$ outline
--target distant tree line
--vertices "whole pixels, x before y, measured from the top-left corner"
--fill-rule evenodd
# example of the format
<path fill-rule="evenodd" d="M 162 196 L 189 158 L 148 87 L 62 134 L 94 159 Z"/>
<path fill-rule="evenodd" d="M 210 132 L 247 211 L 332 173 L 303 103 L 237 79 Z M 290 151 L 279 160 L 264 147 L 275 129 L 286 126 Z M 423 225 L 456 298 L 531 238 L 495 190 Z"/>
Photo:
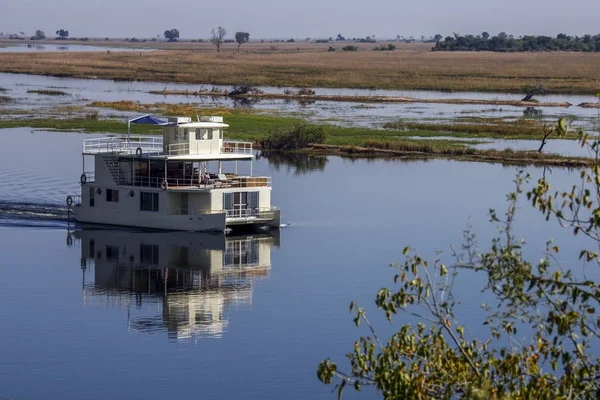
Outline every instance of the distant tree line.
<path fill-rule="evenodd" d="M 555 38 L 547 36 L 534 36 L 528 35 L 517 38 L 502 32 L 495 36 L 490 36 L 486 31 L 479 35 L 467 35 L 463 36 L 456 34 L 447 37 L 443 40 L 438 40 L 432 50 L 435 51 L 482 51 L 505 52 L 526 52 L 549 51 L 592 52 L 600 52 L 600 34 L 592 35 L 587 34 L 582 36 L 570 36 L 562 33 L 557 35 Z"/>

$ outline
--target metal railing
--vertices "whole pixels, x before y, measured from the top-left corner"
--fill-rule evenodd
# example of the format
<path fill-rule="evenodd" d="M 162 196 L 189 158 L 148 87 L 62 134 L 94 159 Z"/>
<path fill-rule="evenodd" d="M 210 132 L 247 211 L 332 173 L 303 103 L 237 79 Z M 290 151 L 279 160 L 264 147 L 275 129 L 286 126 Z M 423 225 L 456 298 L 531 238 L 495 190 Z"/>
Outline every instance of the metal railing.
<path fill-rule="evenodd" d="M 83 145 L 83 154 L 90 154 L 115 153 L 120 154 L 135 154 L 138 148 L 145 154 L 162 154 L 165 150 L 162 136 L 139 136 L 127 138 L 128 137 L 104 137 L 84 140 Z M 253 142 L 241 141 L 223 140 L 220 146 L 218 141 L 205 140 L 189 143 L 179 143 L 169 144 L 166 149 L 167 155 L 188 155 L 211 154 L 253 154 Z"/>
<path fill-rule="evenodd" d="M 81 196 L 78 194 L 71 194 L 66 197 L 66 203 L 68 208 L 70 209 L 77 206 L 81 205 Z"/>
<path fill-rule="evenodd" d="M 154 136 L 145 136 L 143 137 L 130 137 L 129 139 L 126 137 L 106 137 L 84 140 L 83 145 L 83 154 L 113 153 L 126 154 L 134 154 L 139 147 L 143 153 L 161 153 L 163 150 L 163 138 Z"/>
<path fill-rule="evenodd" d="M 227 212 L 224 210 L 211 210 L 201 209 L 179 208 L 169 208 L 168 210 L 168 214 L 171 215 L 192 215 L 192 216 L 196 215 L 219 214 Z"/>
<path fill-rule="evenodd" d="M 261 219 L 273 219 L 276 211 L 280 209 L 274 206 L 272 207 L 263 208 L 247 209 L 229 209 L 225 210 L 227 214 L 226 218 L 230 220 L 241 219 L 248 219 L 252 218 Z"/>
<path fill-rule="evenodd" d="M 80 182 L 81 184 L 90 183 L 94 183 L 95 181 L 95 171 L 90 171 L 88 172 L 84 172 L 80 177 Z"/>
<path fill-rule="evenodd" d="M 242 141 L 233 141 L 227 140 L 229 141 L 223 141 L 223 144 L 221 148 L 221 153 L 245 154 L 253 154 L 252 142 Z"/>
<path fill-rule="evenodd" d="M 168 189 L 176 189 L 180 188 L 191 189 L 200 189 L 207 190 L 216 189 L 239 188 L 266 187 L 272 187 L 272 177 L 236 176 L 225 180 L 211 179 L 198 179 L 198 177 L 190 178 L 167 178 L 166 180 L 162 177 L 145 177 L 137 176 L 133 179 L 123 179 L 118 183 L 122 185 L 148 187 Z M 166 188 L 164 185 L 163 181 L 166 181 Z"/>

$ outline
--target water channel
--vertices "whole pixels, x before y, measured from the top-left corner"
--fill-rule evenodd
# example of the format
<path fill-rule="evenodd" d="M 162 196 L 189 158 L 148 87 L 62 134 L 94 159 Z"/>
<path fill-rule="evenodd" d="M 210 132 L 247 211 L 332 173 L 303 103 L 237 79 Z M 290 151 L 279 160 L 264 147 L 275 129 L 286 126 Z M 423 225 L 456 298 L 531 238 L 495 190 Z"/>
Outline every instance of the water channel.
<path fill-rule="evenodd" d="M 81 142 L 92 135 L 38 131 L 22 128 L 0 130 L 0 275 L 0 397 L 20 399 L 56 398 L 67 399 L 104 399 L 111 396 L 130 399 L 195 398 L 330 399 L 336 396 L 316 379 L 316 364 L 328 356 L 342 364 L 355 339 L 369 332 L 354 327 L 347 307 L 353 299 L 366 308 L 381 336 L 388 337 L 405 318 L 392 327 L 372 307 L 377 289 L 392 282 L 391 262 L 402 261 L 401 250 L 407 244 L 432 258 L 439 249 L 449 261 L 451 244 L 460 245 L 462 233 L 470 220 L 483 248 L 497 232 L 487 216 L 488 208 L 504 209 L 504 196 L 512 189 L 517 167 L 443 160 L 418 161 L 350 160 L 337 157 L 279 158 L 260 157 L 254 164 L 254 174 L 273 176 L 273 203 L 281 207 L 286 227 L 277 232 L 227 235 L 151 232 L 74 225 L 66 221 L 64 201 L 67 194 L 77 192 L 81 165 Z M 584 243 L 531 208 L 523 198 L 515 228 L 527 241 L 526 255 L 537 261 L 550 237 L 562 246 L 559 261 L 576 260 Z M 460 275 L 456 290 L 463 302 L 458 316 L 476 335 L 487 331 L 481 324 L 480 304 L 489 300 L 480 290 L 484 283 L 480 275 Z M 545 172 L 555 188 L 568 188 L 579 178 L 578 170 L 530 168 L 526 168 L 535 180 Z M 348 391 L 348 398 L 375 398 L 375 393 L 368 390 L 359 397 Z"/>
<path fill-rule="evenodd" d="M 259 111 L 299 116 L 310 121 L 339 124 L 344 126 L 381 127 L 387 122 L 402 119 L 437 122 L 446 122 L 465 117 L 520 118 L 528 111 L 522 107 L 462 104 L 443 104 L 421 103 L 387 104 L 351 102 L 318 101 L 310 103 L 287 100 L 267 99 L 256 102 L 242 104 L 228 97 L 202 97 L 179 95 L 165 95 L 150 94 L 149 91 L 172 90 L 208 90 L 213 87 L 230 91 L 231 86 L 138 82 L 119 82 L 95 79 L 77 79 L 0 73 L 0 88 L 8 89 L 2 95 L 11 97 L 12 101 L 2 107 L 6 110 L 26 110 L 48 112 L 58 106 L 84 106 L 93 101 L 135 101 L 143 104 L 166 103 L 177 103 L 194 104 L 199 108 L 224 107 L 250 107 Z M 316 93 L 321 95 L 410 97 L 422 99 L 520 100 L 519 94 L 459 92 L 345 89 L 315 88 Z M 540 107 L 535 110 L 547 120 L 554 121 L 560 117 L 566 117 L 576 125 L 591 129 L 597 128 L 599 111 L 595 109 L 587 109 L 573 106 L 568 108 Z M 588 95 L 542 95 L 537 97 L 540 102 L 568 102 L 575 105 L 585 102 L 598 102 L 597 97 Z M 27 92 L 33 90 L 49 90 L 62 90 L 67 96 L 46 96 Z M 260 87 L 265 93 L 282 93 L 284 89 L 273 87 Z M 129 116 L 133 114 L 104 110 L 99 111 L 114 116 Z M 3 111 L 0 118 L 13 118 L 9 111 Z"/>

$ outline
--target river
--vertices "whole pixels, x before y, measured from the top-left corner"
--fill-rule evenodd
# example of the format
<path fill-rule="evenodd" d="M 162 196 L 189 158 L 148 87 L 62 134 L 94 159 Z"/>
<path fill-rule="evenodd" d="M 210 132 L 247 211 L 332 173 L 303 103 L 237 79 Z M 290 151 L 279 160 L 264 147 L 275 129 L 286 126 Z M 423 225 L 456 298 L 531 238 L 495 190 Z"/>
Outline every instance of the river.
<path fill-rule="evenodd" d="M 8 91 L 1 94 L 14 100 L 3 108 L 36 112 L 51 112 L 54 108 L 68 106 L 84 106 L 93 101 L 132 101 L 144 104 L 167 103 L 179 103 L 194 104 L 199 108 L 224 107 L 248 107 L 264 112 L 303 117 L 310 121 L 352 126 L 381 128 L 387 122 L 403 119 L 434 122 L 448 122 L 460 117 L 522 118 L 527 111 L 522 107 L 484 105 L 418 103 L 388 104 L 326 101 L 302 102 L 287 100 L 266 99 L 257 102 L 243 103 L 227 97 L 201 97 L 177 95 L 166 96 L 148 93 L 152 91 L 169 90 L 206 90 L 214 87 L 230 91 L 230 86 L 142 82 L 119 82 L 96 79 L 77 79 L 0 73 L 0 86 Z M 416 91 L 315 88 L 316 93 L 321 95 L 410 97 L 420 99 L 450 99 L 454 98 L 484 100 L 519 100 L 521 96 L 517 94 L 463 92 Z M 554 121 L 561 117 L 566 117 L 576 125 L 589 129 L 595 128 L 599 119 L 599 110 L 576 107 L 563 108 L 539 107 L 536 112 L 547 120 Z M 597 97 L 588 95 L 541 95 L 536 98 L 542 102 L 568 102 L 575 105 L 585 102 L 597 102 Z M 66 96 L 47 96 L 27 92 L 32 90 L 59 90 L 65 92 Z M 106 115 L 126 117 L 134 114 L 100 109 Z M 265 93 L 283 93 L 283 88 L 260 87 Z M 9 112 L 4 112 L 0 118 L 14 118 Z"/>
<path fill-rule="evenodd" d="M 428 161 L 352 160 L 335 157 L 258 159 L 254 164 L 254 174 L 273 176 L 272 202 L 281 207 L 286 228 L 271 233 L 218 235 L 153 232 L 78 226 L 67 222 L 64 203 L 67 194 L 77 192 L 81 165 L 81 141 L 91 135 L 37 131 L 22 128 L 0 130 L 0 170 L 2 186 L 0 198 L 0 396 L 4 398 L 104 399 L 113 396 L 130 399 L 192 398 L 332 399 L 335 395 L 316 379 L 316 365 L 328 356 L 342 364 L 355 339 L 369 332 L 354 327 L 347 308 L 352 299 L 365 307 L 382 338 L 394 331 L 372 307 L 377 289 L 393 284 L 391 262 L 400 261 L 402 248 L 409 244 L 431 259 L 439 249 L 450 263 L 450 244 L 460 245 L 462 232 L 470 222 L 483 247 L 497 233 L 487 214 L 490 207 L 502 210 L 518 169 L 494 164 L 433 160 Z M 526 254 L 537 261 L 549 237 L 563 247 L 558 260 L 577 260 L 582 242 L 532 209 L 523 198 L 515 228 L 527 241 Z M 480 304 L 490 299 L 480 292 L 482 276 L 461 274 L 455 288 L 463 303 L 458 315 L 474 335 L 482 333 Z M 545 171 L 555 188 L 567 188 L 578 179 L 578 171 L 559 168 Z M 367 390 L 359 397 L 348 390 L 348 398 L 374 398 L 375 392 Z M 531 166 L 527 170 L 536 180 L 545 170 Z M 204 261 L 192 262 L 199 253 Z"/>

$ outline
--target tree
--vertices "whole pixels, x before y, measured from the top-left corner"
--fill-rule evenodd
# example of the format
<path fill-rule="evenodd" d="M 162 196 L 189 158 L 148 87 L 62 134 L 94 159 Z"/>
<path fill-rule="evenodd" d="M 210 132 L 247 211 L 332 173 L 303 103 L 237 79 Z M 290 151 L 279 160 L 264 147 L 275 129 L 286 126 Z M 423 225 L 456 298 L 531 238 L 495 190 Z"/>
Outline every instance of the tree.
<path fill-rule="evenodd" d="M 168 42 L 173 42 L 178 40 L 180 36 L 178 29 L 172 29 L 168 30 L 165 30 L 164 35 L 165 38 L 168 39 Z"/>
<path fill-rule="evenodd" d="M 338 34 L 336 38 L 336 41 L 345 41 L 346 39 L 345 37 L 340 34 Z"/>
<path fill-rule="evenodd" d="M 479 250 L 475 234 L 466 229 L 462 250 L 453 254 L 452 264 L 446 266 L 439 257 L 431 264 L 409 248 L 404 249 L 405 261 L 397 266 L 393 289 L 383 288 L 377 293 L 375 303 L 390 322 L 399 314 L 404 322 L 387 343 L 381 340 L 363 309 L 353 302 L 350 307 L 356 325 L 365 324 L 369 333 L 355 342 L 353 351 L 347 355 L 351 366 L 350 372 L 344 373 L 329 359 L 322 361 L 317 372 L 320 380 L 329 385 L 335 377 L 341 380 L 337 387 L 340 395 L 348 384 L 359 390 L 366 385 L 375 386 L 384 398 L 445 399 L 536 399 L 567 398 L 580 399 L 597 398 L 600 393 L 600 362 L 597 345 L 600 334 L 600 320 L 597 308 L 600 301 L 600 280 L 596 271 L 586 270 L 593 267 L 599 268 L 598 247 L 600 240 L 600 142 L 579 131 L 580 143 L 591 150 L 590 166 L 582 170 L 572 188 L 565 191 L 551 189 L 544 173 L 525 195 L 524 187 L 531 177 L 521 171 L 516 175 L 514 191 L 507 195 L 507 207 L 503 217 L 490 209 L 490 221 L 500 229 L 487 250 Z M 542 259 L 531 262 L 524 257 L 525 242 L 516 238 L 513 228 L 520 202 L 526 199 L 546 220 L 553 219 L 576 235 L 582 235 L 581 250 L 576 253 L 573 265 L 583 265 L 585 271 L 560 265 L 555 257 L 560 251 L 559 246 L 549 239 Z M 468 328 L 458 322 L 456 311 L 459 300 L 452 286 L 460 273 L 468 272 L 484 275 L 486 282 L 483 291 L 491 294 L 495 304 L 481 306 L 487 316 L 482 323 L 490 331 L 481 338 L 472 338 Z M 555 129 L 564 135 L 568 131 L 562 118 Z"/>
<path fill-rule="evenodd" d="M 224 40 L 226 33 L 226 29 L 220 26 L 211 30 L 211 36 L 210 40 L 212 44 L 216 46 L 217 50 L 217 52 L 220 52 L 220 48 L 224 41 Z"/>
<path fill-rule="evenodd" d="M 436 43 L 439 42 L 443 38 L 441 34 L 437 34 L 434 36 L 434 40 Z"/>
<path fill-rule="evenodd" d="M 489 39 L 490 35 L 488 32 L 484 31 L 484 33 L 483 31 L 481 35 L 482 37 L 482 38 L 486 40 Z"/>
<path fill-rule="evenodd" d="M 62 29 L 56 31 L 57 39 L 60 40 L 65 40 L 69 35 L 69 31 Z"/>
<path fill-rule="evenodd" d="M 46 37 L 45 33 L 41 30 L 36 30 L 35 35 L 31 37 L 31 40 L 41 40 L 46 39 Z"/>
<path fill-rule="evenodd" d="M 241 32 L 239 31 L 235 33 L 235 41 L 237 42 L 238 46 L 238 54 L 240 51 L 240 46 L 245 43 L 249 42 L 249 40 L 250 34 L 246 32 Z"/>

